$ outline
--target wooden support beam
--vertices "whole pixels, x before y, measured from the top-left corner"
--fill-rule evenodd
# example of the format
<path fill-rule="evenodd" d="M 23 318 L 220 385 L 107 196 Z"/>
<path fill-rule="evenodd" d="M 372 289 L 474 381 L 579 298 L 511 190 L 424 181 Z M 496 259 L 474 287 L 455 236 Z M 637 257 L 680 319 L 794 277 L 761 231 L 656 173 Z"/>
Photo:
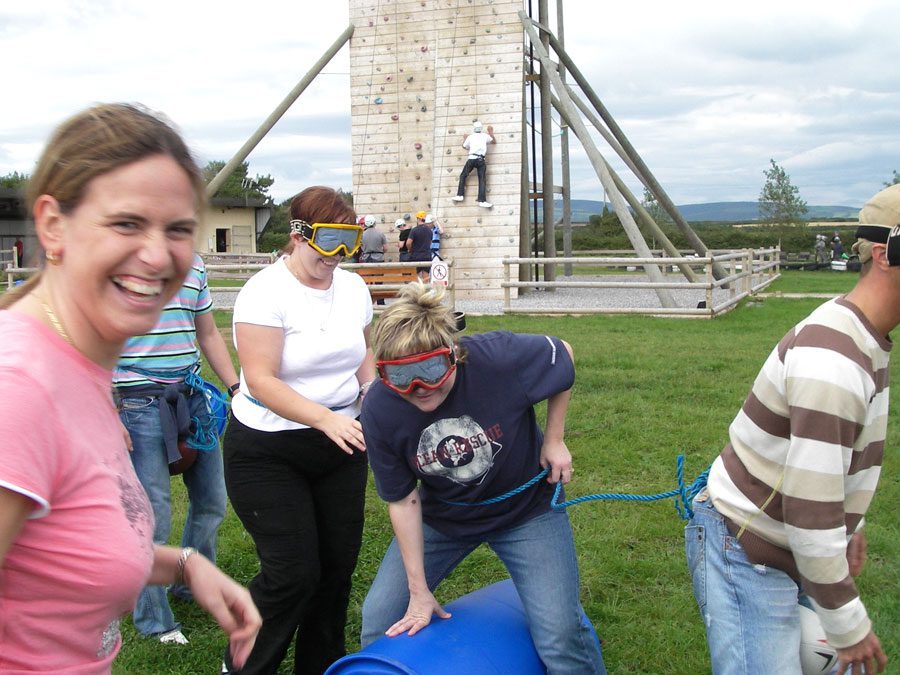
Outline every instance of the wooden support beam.
<path fill-rule="evenodd" d="M 537 28 L 545 33 L 550 44 L 569 73 L 573 76 L 585 95 L 597 111 L 625 152 L 631 159 L 639 170 L 637 174 L 640 179 L 670 216 L 697 254 L 703 256 L 708 254 L 707 248 L 683 217 L 613 118 L 606 109 L 580 71 L 560 43 L 545 26 L 534 24 Z M 713 273 L 718 280 L 728 275 L 726 271 L 717 261 L 713 266 Z M 535 23 L 528 19 L 529 23 Z M 561 98 L 562 93 L 558 90 Z"/>
<path fill-rule="evenodd" d="M 617 187 L 607 167 L 606 162 L 593 142 L 575 106 L 570 99 L 557 72 L 542 68 L 548 76 L 553 87 L 556 91 L 562 108 L 566 112 L 570 125 L 578 136 L 594 168 L 613 204 L 614 209 L 638 257 L 650 258 L 652 254 L 642 236 L 624 198 Z M 521 10 L 519 16 L 536 55 L 542 63 L 549 62 L 549 55 L 538 37 L 538 32 L 533 21 Z M 669 289 L 657 287 L 656 291 L 662 307 L 666 308 L 677 307 L 676 303 Z M 664 279 L 658 266 L 654 264 L 645 264 L 644 268 L 651 282 L 664 283 Z"/>
<path fill-rule="evenodd" d="M 322 56 L 245 143 L 208 184 L 206 190 L 207 198 L 211 198 L 224 183 L 233 172 L 246 158 L 302 93 L 351 37 L 354 31 L 354 27 L 351 23 L 341 34 Z"/>

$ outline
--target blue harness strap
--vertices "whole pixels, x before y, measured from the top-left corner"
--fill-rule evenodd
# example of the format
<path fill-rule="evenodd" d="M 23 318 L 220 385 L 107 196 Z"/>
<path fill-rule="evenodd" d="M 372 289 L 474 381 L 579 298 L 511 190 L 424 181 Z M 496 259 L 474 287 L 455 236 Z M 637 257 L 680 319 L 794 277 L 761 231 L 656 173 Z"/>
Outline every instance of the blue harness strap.
<path fill-rule="evenodd" d="M 254 404 L 264 409 L 268 409 L 266 405 L 257 399 L 242 391 L 241 394 L 243 396 L 249 401 Z M 355 399 L 349 403 L 343 405 L 335 406 L 331 406 L 327 408 L 334 412 L 345 409 L 350 407 L 356 403 L 356 399 Z"/>

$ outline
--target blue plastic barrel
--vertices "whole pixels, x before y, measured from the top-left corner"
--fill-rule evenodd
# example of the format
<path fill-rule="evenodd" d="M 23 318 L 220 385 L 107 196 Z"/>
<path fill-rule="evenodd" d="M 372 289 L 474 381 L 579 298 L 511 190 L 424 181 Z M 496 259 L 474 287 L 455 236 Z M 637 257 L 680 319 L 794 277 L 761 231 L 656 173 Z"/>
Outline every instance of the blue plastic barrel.
<path fill-rule="evenodd" d="M 512 581 L 508 579 L 467 594 L 446 606 L 453 618 L 445 620 L 434 617 L 428 626 L 412 637 L 405 634 L 393 638 L 382 637 L 361 651 L 344 657 L 336 662 L 326 671 L 325 675 L 531 675 L 545 675 L 546 671 L 536 651 L 529 632 L 523 607 Z M 581 620 L 587 625 L 592 625 L 584 614 Z"/>

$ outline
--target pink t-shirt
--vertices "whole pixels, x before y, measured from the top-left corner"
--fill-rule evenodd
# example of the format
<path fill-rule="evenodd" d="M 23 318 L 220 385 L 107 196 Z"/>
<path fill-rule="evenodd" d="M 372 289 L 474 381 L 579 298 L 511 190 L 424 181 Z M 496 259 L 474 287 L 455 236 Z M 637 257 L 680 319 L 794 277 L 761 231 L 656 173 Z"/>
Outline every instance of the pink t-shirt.
<path fill-rule="evenodd" d="M 0 568 L 0 674 L 30 672 L 78 674 L 108 673 L 120 645 L 119 618 L 133 609 L 138 594 L 149 577 L 153 556 L 153 517 L 149 503 L 132 467 L 111 398 L 111 373 L 86 358 L 42 323 L 18 313 L 1 311 L 0 322 L 0 487 L 26 495 L 34 501 L 34 510 L 13 543 Z"/>

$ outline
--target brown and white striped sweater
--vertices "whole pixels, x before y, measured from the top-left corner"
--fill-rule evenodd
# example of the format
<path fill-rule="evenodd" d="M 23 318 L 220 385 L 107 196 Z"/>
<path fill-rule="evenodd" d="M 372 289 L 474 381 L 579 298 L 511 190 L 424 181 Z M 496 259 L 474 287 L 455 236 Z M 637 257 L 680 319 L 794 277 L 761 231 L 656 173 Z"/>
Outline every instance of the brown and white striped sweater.
<path fill-rule="evenodd" d="M 758 375 L 752 389 L 729 429 L 730 441 L 714 463 L 709 476 L 709 491 L 715 507 L 726 518 L 751 561 L 779 568 L 798 580 L 811 599 L 831 644 L 842 648 L 858 643 L 872 627 L 849 571 L 846 555 L 848 538 L 860 527 L 874 494 L 881 470 L 888 415 L 890 341 L 879 334 L 858 309 L 842 297 L 823 304 L 790 331 L 773 350 Z"/>

